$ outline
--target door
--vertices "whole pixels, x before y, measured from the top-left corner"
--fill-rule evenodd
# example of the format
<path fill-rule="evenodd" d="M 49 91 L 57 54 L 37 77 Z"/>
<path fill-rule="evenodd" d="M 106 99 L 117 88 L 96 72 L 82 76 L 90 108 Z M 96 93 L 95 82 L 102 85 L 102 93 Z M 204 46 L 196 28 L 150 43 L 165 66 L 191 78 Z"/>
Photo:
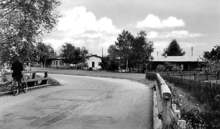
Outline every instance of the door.
<path fill-rule="evenodd" d="M 92 64 L 92 68 L 96 67 L 95 66 L 95 62 L 93 60 Z"/>

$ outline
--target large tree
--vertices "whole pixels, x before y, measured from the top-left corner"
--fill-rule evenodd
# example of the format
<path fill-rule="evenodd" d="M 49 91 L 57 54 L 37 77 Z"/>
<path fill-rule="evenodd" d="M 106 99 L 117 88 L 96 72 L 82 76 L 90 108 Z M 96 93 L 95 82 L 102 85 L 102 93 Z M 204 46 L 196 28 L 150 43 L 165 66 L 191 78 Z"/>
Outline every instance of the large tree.
<path fill-rule="evenodd" d="M 140 31 L 136 37 L 134 36 L 129 32 L 124 30 L 118 37 L 117 40 L 114 45 L 111 45 L 108 50 L 109 56 L 111 60 L 118 60 L 118 64 L 123 68 L 133 68 L 138 66 L 141 65 L 143 66 L 146 61 L 151 59 L 152 58 L 151 54 L 153 51 L 153 43 L 146 40 L 146 34 L 144 31 Z"/>
<path fill-rule="evenodd" d="M 41 42 L 39 42 L 36 47 L 36 57 L 38 62 L 42 64 L 43 64 L 44 68 L 46 65 L 47 61 L 49 58 L 53 58 L 56 57 L 56 54 L 53 48 L 49 45 L 47 45 Z"/>
<path fill-rule="evenodd" d="M 151 54 L 153 51 L 153 42 L 149 41 L 147 41 L 146 37 L 146 33 L 144 31 L 140 31 L 136 37 L 135 38 L 134 42 L 132 43 L 132 47 L 131 64 L 135 67 L 141 64 L 145 64 L 147 60 L 148 61 L 151 60 L 153 57 L 152 58 Z"/>
<path fill-rule="evenodd" d="M 67 43 L 63 45 L 61 51 L 61 57 L 65 58 L 64 59 L 65 64 L 66 63 L 73 64 L 84 63 L 87 55 L 88 53 L 88 49 L 87 51 L 84 47 L 82 48 L 76 47 L 70 43 Z"/>
<path fill-rule="evenodd" d="M 122 67 L 125 66 L 127 70 L 129 66 L 129 59 L 132 52 L 132 43 L 133 43 L 135 38 L 134 37 L 131 33 L 125 30 L 123 30 L 121 34 L 119 34 L 116 42 L 115 43 L 115 47 L 117 51 L 118 58 L 120 59 L 120 64 L 122 64 Z"/>
<path fill-rule="evenodd" d="M 176 40 L 172 40 L 168 47 L 164 50 L 163 56 L 181 56 L 185 55 L 185 51 L 183 51 L 183 50 L 180 46 Z"/>
<path fill-rule="evenodd" d="M 2 61 L 10 61 L 12 57 L 16 56 L 20 57 L 24 61 L 30 61 L 33 53 L 33 51 L 36 41 L 43 32 L 48 32 L 53 28 L 57 21 L 57 15 L 55 12 L 55 8 L 59 5 L 59 1 L 55 0 L 1 0 L 0 3 L 0 37 L 2 38 L 0 42 L 1 52 L 0 53 L 4 60 Z M 7 54 L 7 58 L 5 57 Z"/>

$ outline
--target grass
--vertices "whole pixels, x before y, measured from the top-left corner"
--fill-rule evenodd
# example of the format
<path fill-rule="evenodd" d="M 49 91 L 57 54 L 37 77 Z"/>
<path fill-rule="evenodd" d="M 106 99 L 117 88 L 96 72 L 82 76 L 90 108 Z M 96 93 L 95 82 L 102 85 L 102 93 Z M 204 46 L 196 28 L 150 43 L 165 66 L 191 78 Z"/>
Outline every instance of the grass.
<path fill-rule="evenodd" d="M 219 102 L 213 103 L 214 102 L 215 102 L 213 97 L 210 98 L 212 99 L 206 99 L 211 95 L 216 94 L 209 91 L 207 88 L 213 88 L 213 86 L 209 87 L 209 86 L 205 89 L 203 85 L 201 85 L 201 83 L 196 84 L 191 81 L 187 80 L 181 80 L 178 78 L 170 78 L 166 76 L 162 76 L 165 78 L 163 79 L 168 79 L 167 84 L 170 88 L 173 96 L 172 97 L 172 102 L 176 104 L 177 104 L 177 106 L 181 111 L 181 119 L 183 119 L 187 121 L 187 129 L 197 128 L 204 127 L 201 129 L 219 129 L 220 127 L 220 108 L 213 109 L 213 105 L 216 107 L 220 107 L 220 103 L 220 99 L 216 99 L 219 100 Z M 148 78 L 154 78 L 154 74 L 148 73 Z M 216 86 L 214 91 L 219 93 L 217 89 L 217 87 Z M 168 81 L 172 82 L 173 83 L 169 83 Z M 202 98 L 202 102 L 201 100 L 200 98 Z"/>
<path fill-rule="evenodd" d="M 218 111 L 212 111 L 209 104 L 199 102 L 194 95 L 187 90 L 171 83 L 167 82 L 171 89 L 173 94 L 173 102 L 177 104 L 181 111 L 183 119 L 187 120 L 188 121 L 195 121 L 199 123 L 203 123 L 205 125 L 207 129 L 215 129 L 219 128 L 220 126 L 220 117 L 219 119 L 220 112 Z M 191 112 L 195 109 L 199 111 L 198 115 L 193 113 L 195 112 Z M 214 127 L 213 125 L 217 126 L 217 128 Z"/>

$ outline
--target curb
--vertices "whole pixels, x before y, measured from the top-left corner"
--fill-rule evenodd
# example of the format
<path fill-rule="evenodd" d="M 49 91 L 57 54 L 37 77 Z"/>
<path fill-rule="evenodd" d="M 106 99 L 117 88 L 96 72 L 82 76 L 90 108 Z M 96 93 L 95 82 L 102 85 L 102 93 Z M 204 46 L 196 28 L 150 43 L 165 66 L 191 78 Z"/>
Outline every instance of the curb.
<path fill-rule="evenodd" d="M 30 90 L 44 87 L 50 86 L 52 84 L 43 84 L 45 85 L 34 86 L 32 87 L 28 87 L 27 90 Z M 10 94 L 12 92 L 10 91 L 3 91 L 5 92 L 0 92 L 0 96 L 7 95 L 5 94 Z"/>

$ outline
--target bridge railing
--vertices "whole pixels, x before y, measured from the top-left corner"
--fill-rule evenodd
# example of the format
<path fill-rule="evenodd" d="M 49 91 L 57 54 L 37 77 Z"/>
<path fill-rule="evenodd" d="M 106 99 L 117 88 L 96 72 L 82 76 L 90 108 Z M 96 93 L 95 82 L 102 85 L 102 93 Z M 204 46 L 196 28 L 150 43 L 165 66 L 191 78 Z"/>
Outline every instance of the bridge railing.
<path fill-rule="evenodd" d="M 156 80 L 157 84 L 155 85 L 154 98 L 154 129 L 173 129 L 173 128 L 177 129 L 181 129 L 185 128 L 185 121 L 181 120 L 180 119 L 180 110 L 177 110 L 175 104 L 172 104 L 172 93 L 170 89 L 163 78 L 161 77 L 159 73 L 146 73 L 146 77 L 147 79 Z"/>

